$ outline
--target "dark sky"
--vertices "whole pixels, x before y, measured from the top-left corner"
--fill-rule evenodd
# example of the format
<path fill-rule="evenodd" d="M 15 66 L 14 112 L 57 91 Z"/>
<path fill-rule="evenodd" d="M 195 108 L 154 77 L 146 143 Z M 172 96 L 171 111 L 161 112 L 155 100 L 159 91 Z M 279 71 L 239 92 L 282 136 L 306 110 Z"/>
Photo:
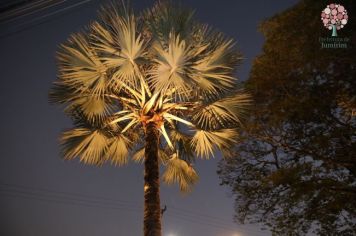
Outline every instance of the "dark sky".
<path fill-rule="evenodd" d="M 57 106 L 49 105 L 47 97 L 48 91 L 56 77 L 55 52 L 59 44 L 67 39 L 70 34 L 77 31 L 94 19 L 99 5 L 105 1 L 92 0 L 77 6 L 52 14 L 54 9 L 62 9 L 80 1 L 64 1 L 63 5 L 7 24 L 0 24 L 0 109 L 1 113 L 0 132 L 0 235 L 9 236 L 100 236 L 131 236 L 142 235 L 143 177 L 143 166 L 135 163 L 119 168 L 107 165 L 100 167 L 86 166 L 74 161 L 63 161 L 59 154 L 58 136 L 62 130 L 72 127 L 70 121 Z M 207 161 L 197 161 L 196 167 L 201 179 L 191 194 L 182 195 L 175 186 L 161 185 L 161 205 L 167 204 L 168 209 L 163 217 L 163 236 L 218 236 L 269 235 L 271 233 L 259 231 L 257 225 L 237 225 L 232 222 L 233 212 L 233 200 L 229 195 L 228 189 L 221 187 L 216 173 L 218 158 Z M 252 59 L 261 52 L 264 37 L 256 30 L 259 22 L 295 4 L 298 0 L 249 0 L 245 1 L 221 0 L 183 0 L 184 4 L 196 9 L 196 16 L 200 21 L 208 23 L 237 40 L 239 47 L 246 58 L 238 73 L 239 77 L 243 80 L 247 79 Z M 132 0 L 136 11 L 152 4 L 153 0 Z M 35 20 L 35 16 L 43 16 L 39 20 Z"/>

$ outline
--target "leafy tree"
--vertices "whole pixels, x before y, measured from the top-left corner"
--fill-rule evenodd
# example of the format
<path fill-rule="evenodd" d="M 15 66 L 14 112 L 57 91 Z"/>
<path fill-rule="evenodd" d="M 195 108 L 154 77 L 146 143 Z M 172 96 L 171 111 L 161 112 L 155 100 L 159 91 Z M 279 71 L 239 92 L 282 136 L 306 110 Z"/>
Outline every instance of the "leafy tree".
<path fill-rule="evenodd" d="M 233 74 L 241 58 L 231 39 L 205 25 L 193 20 L 193 12 L 167 2 L 159 2 L 136 17 L 129 5 L 113 4 L 101 10 L 99 20 L 93 23 L 83 31 L 72 35 L 60 48 L 58 55 L 59 76 L 50 93 L 50 102 L 65 104 L 65 113 L 73 119 L 74 128 L 64 132 L 61 138 L 64 158 L 71 159 L 78 157 L 86 164 L 101 165 L 107 162 L 120 166 L 126 164 L 130 157 L 136 161 L 144 163 L 144 235 L 149 236 L 161 235 L 161 214 L 159 188 L 160 184 L 159 169 L 160 163 L 166 167 L 162 177 L 163 181 L 169 184 L 177 182 L 183 192 L 190 190 L 192 184 L 198 180 L 198 176 L 191 164 L 195 157 L 207 159 L 214 154 L 216 149 L 228 151 L 235 142 L 244 108 L 249 102 L 249 96 L 238 89 Z"/>
<path fill-rule="evenodd" d="M 242 222 L 260 222 L 270 228 L 274 235 L 304 235 L 312 231 L 320 235 L 356 235 L 356 118 L 351 112 L 356 110 L 356 80 L 355 21 L 351 21 L 340 31 L 338 39 L 347 37 L 350 41 L 347 48 L 321 48 L 319 36 L 322 40 L 330 36 L 320 20 L 320 13 L 327 6 L 327 1 L 318 1 L 304 0 L 287 10 L 268 19 L 262 23 L 260 29 L 266 38 L 262 54 L 255 59 L 247 86 L 252 93 L 255 104 L 251 117 L 246 124 L 246 131 L 240 137 L 241 141 L 236 150 L 236 158 L 221 161 L 219 171 L 222 183 L 230 186 L 235 198 L 236 219 Z M 343 5 L 351 15 L 356 12 L 356 1 L 343 1 Z"/>

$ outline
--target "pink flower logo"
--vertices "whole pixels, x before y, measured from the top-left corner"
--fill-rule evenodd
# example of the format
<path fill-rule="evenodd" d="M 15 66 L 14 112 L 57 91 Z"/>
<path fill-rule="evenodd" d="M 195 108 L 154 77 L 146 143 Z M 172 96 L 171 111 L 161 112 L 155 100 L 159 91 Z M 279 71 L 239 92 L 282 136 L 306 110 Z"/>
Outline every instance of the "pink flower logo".
<path fill-rule="evenodd" d="M 321 19 L 324 25 L 327 29 L 332 30 L 332 36 L 337 36 L 337 30 L 339 30 L 345 26 L 347 24 L 348 20 L 348 15 L 346 10 L 345 7 L 340 4 L 334 3 L 327 5 L 325 9 L 321 12 Z"/>

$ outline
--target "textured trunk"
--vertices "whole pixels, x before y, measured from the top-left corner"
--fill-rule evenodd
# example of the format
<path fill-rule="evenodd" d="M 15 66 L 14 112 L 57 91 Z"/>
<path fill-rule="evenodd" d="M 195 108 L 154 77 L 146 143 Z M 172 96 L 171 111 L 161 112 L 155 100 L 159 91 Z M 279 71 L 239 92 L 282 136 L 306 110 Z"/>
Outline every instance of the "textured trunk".
<path fill-rule="evenodd" d="M 148 123 L 146 127 L 145 142 L 145 160 L 144 167 L 145 165 L 144 178 L 144 236 L 161 236 L 161 211 L 160 206 L 159 183 L 159 162 L 158 158 L 159 138 L 159 133 L 157 129 L 153 123 Z"/>

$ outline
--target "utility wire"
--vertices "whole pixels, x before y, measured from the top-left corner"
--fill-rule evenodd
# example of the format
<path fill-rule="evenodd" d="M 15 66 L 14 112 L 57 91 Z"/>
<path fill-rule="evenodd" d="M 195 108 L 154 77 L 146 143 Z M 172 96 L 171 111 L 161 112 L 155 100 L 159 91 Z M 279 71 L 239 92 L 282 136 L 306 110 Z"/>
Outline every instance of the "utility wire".
<path fill-rule="evenodd" d="M 25 6 L 26 7 L 30 5 L 32 5 L 36 3 L 34 0 L 30 1 L 32 0 L 24 0 L 20 1 L 16 1 L 11 3 L 10 2 L 1 4 L 0 2 L 0 14 L 6 13 L 8 12 L 17 11 Z M 37 0 L 37 2 L 40 1 L 46 1 L 44 0 Z"/>
<path fill-rule="evenodd" d="M 63 196 L 58 196 L 51 194 L 45 194 L 41 193 L 29 192 L 28 190 L 24 191 L 11 189 L 13 190 L 0 189 L 0 193 L 14 195 L 18 194 L 23 195 L 30 195 L 43 197 L 47 197 L 55 199 L 63 199 L 71 201 L 86 202 L 92 204 L 103 204 L 109 206 L 119 206 L 135 208 L 141 211 L 142 207 L 138 207 L 135 205 L 129 205 L 125 203 L 115 203 L 104 202 L 100 200 L 87 198 L 80 198 L 71 196 L 67 196 L 61 195 Z"/>
<path fill-rule="evenodd" d="M 6 16 L 2 18 L 6 18 L 4 19 L 6 20 L 2 20 L 0 16 L 0 24 L 7 24 L 11 22 L 15 21 L 22 18 L 26 16 L 32 15 L 33 14 L 53 7 L 63 3 L 67 1 L 65 0 L 63 0 L 59 1 L 55 1 L 57 2 L 50 1 L 44 2 L 47 4 L 41 8 L 35 9 L 32 11 L 27 12 L 24 10 L 25 12 L 22 14 L 18 14 L 10 18 Z M 9 18 L 9 19 L 5 19 L 7 18 Z M 52 2 L 54 3 L 51 3 Z M 30 11 L 30 8 L 29 9 Z"/>
<path fill-rule="evenodd" d="M 30 200 L 38 200 L 42 202 L 73 205 L 76 206 L 80 206 L 98 208 L 106 209 L 115 210 L 134 211 L 138 213 L 142 213 L 142 209 L 125 207 L 120 207 L 115 205 L 109 204 L 94 203 L 90 201 L 86 200 L 79 200 L 69 199 L 65 197 L 57 198 L 50 196 L 43 196 L 36 194 L 17 191 L 11 191 L 5 192 L 7 191 L 0 190 L 0 195 L 10 196 L 13 197 L 22 198 Z M 217 228 L 228 230 L 232 231 L 232 228 L 228 228 L 217 224 L 207 222 L 201 220 L 199 221 L 193 218 L 188 218 L 184 216 L 179 215 L 170 213 L 174 218 L 179 217 L 177 218 L 183 219 L 203 225 L 208 225 Z"/>
<path fill-rule="evenodd" d="M 83 0 L 81 1 L 76 3 L 55 11 L 36 18 L 30 21 L 23 24 L 21 25 L 28 25 L 28 26 L 12 32 L 6 34 L 0 35 L 0 39 L 6 38 L 12 35 L 23 31 L 31 28 L 35 27 L 44 23 L 47 23 L 57 18 L 53 18 L 49 20 L 43 21 L 38 21 L 40 20 L 47 17 L 55 15 L 59 13 L 64 12 L 71 9 L 89 2 L 93 0 Z M 27 24 L 31 24 L 32 23 L 36 23 L 32 25 L 29 25 Z M 62 16 L 63 14 L 59 15 L 57 16 Z"/>
<path fill-rule="evenodd" d="M 28 199 L 33 199 L 48 202 L 93 207 L 97 207 L 107 209 L 111 209 L 131 211 L 142 212 L 143 207 L 133 203 L 132 201 L 115 200 L 110 198 L 90 197 L 80 194 L 56 191 L 45 189 L 27 187 L 19 185 L 0 183 L 0 195 L 4 195 L 18 197 Z M 172 213 L 169 209 L 166 213 L 170 216 L 179 219 L 194 222 L 203 225 L 208 225 L 212 227 L 233 231 L 239 230 L 241 232 L 246 232 L 253 233 L 253 235 L 257 235 L 258 231 L 252 231 L 248 229 L 234 228 L 221 218 L 218 222 L 215 218 L 206 214 L 204 219 L 197 213 L 193 214 L 192 210 L 190 214 L 183 214 L 187 210 L 179 209 L 183 212 L 177 212 L 178 208 L 172 207 L 168 207 L 175 209 Z"/>
<path fill-rule="evenodd" d="M 180 216 L 184 218 L 185 217 L 189 219 L 192 218 L 195 220 L 200 221 L 200 223 L 204 224 L 207 223 L 216 225 L 221 226 L 228 227 L 232 227 L 232 224 L 226 223 L 230 221 L 227 220 L 223 220 L 222 218 L 215 217 L 210 215 L 200 215 L 202 214 L 196 212 L 194 213 L 189 213 L 185 212 L 188 210 L 179 209 L 179 212 L 177 209 L 179 208 L 171 209 L 174 207 L 170 207 L 171 211 L 172 209 L 171 213 L 175 214 L 179 214 Z M 259 234 L 261 233 L 253 229 L 248 229 L 245 227 L 241 227 L 241 226 L 237 229 L 242 232 L 246 231 L 251 232 L 252 230 L 255 234 Z M 169 212 L 170 211 L 167 211 L 167 215 Z M 236 230 L 236 228 L 233 229 Z"/>
<path fill-rule="evenodd" d="M 31 193 L 21 193 L 17 192 L 13 193 L 9 192 L 5 192 L 1 191 L 0 195 L 22 198 L 30 200 L 38 200 L 42 202 L 54 203 L 63 204 L 67 204 L 76 206 L 80 206 L 96 208 L 109 209 L 120 210 L 129 211 L 142 212 L 142 210 L 136 208 L 124 207 L 113 205 L 98 204 L 85 200 L 76 200 L 63 198 L 57 198 L 46 196 L 42 196 Z"/>
<path fill-rule="evenodd" d="M 53 203 L 60 204 L 70 205 L 84 207 L 97 208 L 113 210 L 120 210 L 134 212 L 138 214 L 142 214 L 142 209 L 134 208 L 124 207 L 108 204 L 101 204 L 93 203 L 90 201 L 84 200 L 80 200 L 68 199 L 63 197 L 59 198 L 55 198 L 52 196 L 41 196 L 36 194 L 14 191 L 16 192 L 5 192 L 0 189 L 0 195 L 26 199 L 31 200 L 37 200 L 41 202 Z M 173 220 L 175 219 L 179 219 L 187 221 L 191 223 L 198 224 L 204 226 L 210 226 L 214 228 L 222 229 L 230 231 L 236 231 L 236 229 L 226 227 L 219 224 L 193 218 L 189 218 L 185 216 L 177 214 L 169 213 Z"/>
<path fill-rule="evenodd" d="M 8 18 L 20 16 L 25 13 L 29 11 L 46 3 L 54 1 L 55 0 L 47 0 L 49 1 L 43 0 L 38 0 L 40 1 L 35 1 L 28 3 L 24 5 L 20 5 L 20 6 L 13 9 L 11 9 L 4 11 L 1 13 L 0 14 L 0 21 L 5 19 Z"/>
<path fill-rule="evenodd" d="M 66 192 L 64 191 L 60 191 L 52 190 L 44 188 L 39 188 L 37 187 L 35 188 L 22 185 L 14 184 L 10 184 L 4 183 L 0 181 L 0 187 L 3 186 L 8 187 L 6 188 L 24 189 L 30 191 L 40 192 L 53 194 L 62 195 L 66 195 L 73 196 L 81 198 L 88 198 L 95 199 L 112 202 L 117 203 L 117 202 L 127 204 L 131 204 L 134 202 L 130 201 L 120 200 L 116 199 L 98 196 L 88 196 L 83 194 Z"/>
<path fill-rule="evenodd" d="M 246 233 L 251 236 L 252 235 L 256 236 L 259 235 L 254 232 L 250 232 L 249 230 L 245 230 L 231 227 L 232 226 L 227 227 L 223 225 L 207 221 L 201 220 L 195 218 L 187 217 L 180 215 L 175 214 L 168 212 L 167 211 L 167 215 L 171 216 L 171 217 L 174 221 L 175 219 L 191 223 L 199 225 L 205 227 L 205 226 L 209 226 L 212 228 L 218 229 L 231 232 L 237 232 L 235 231 Z"/>
<path fill-rule="evenodd" d="M 28 10 L 39 5 L 40 5 L 46 1 L 44 0 L 36 0 L 38 1 L 34 1 L 27 3 L 21 3 L 13 5 L 9 4 L 11 5 L 0 8 L 0 19 L 3 18 L 17 14 L 23 12 L 24 10 Z M 51 0 L 50 0 L 48 1 L 53 1 Z"/>

